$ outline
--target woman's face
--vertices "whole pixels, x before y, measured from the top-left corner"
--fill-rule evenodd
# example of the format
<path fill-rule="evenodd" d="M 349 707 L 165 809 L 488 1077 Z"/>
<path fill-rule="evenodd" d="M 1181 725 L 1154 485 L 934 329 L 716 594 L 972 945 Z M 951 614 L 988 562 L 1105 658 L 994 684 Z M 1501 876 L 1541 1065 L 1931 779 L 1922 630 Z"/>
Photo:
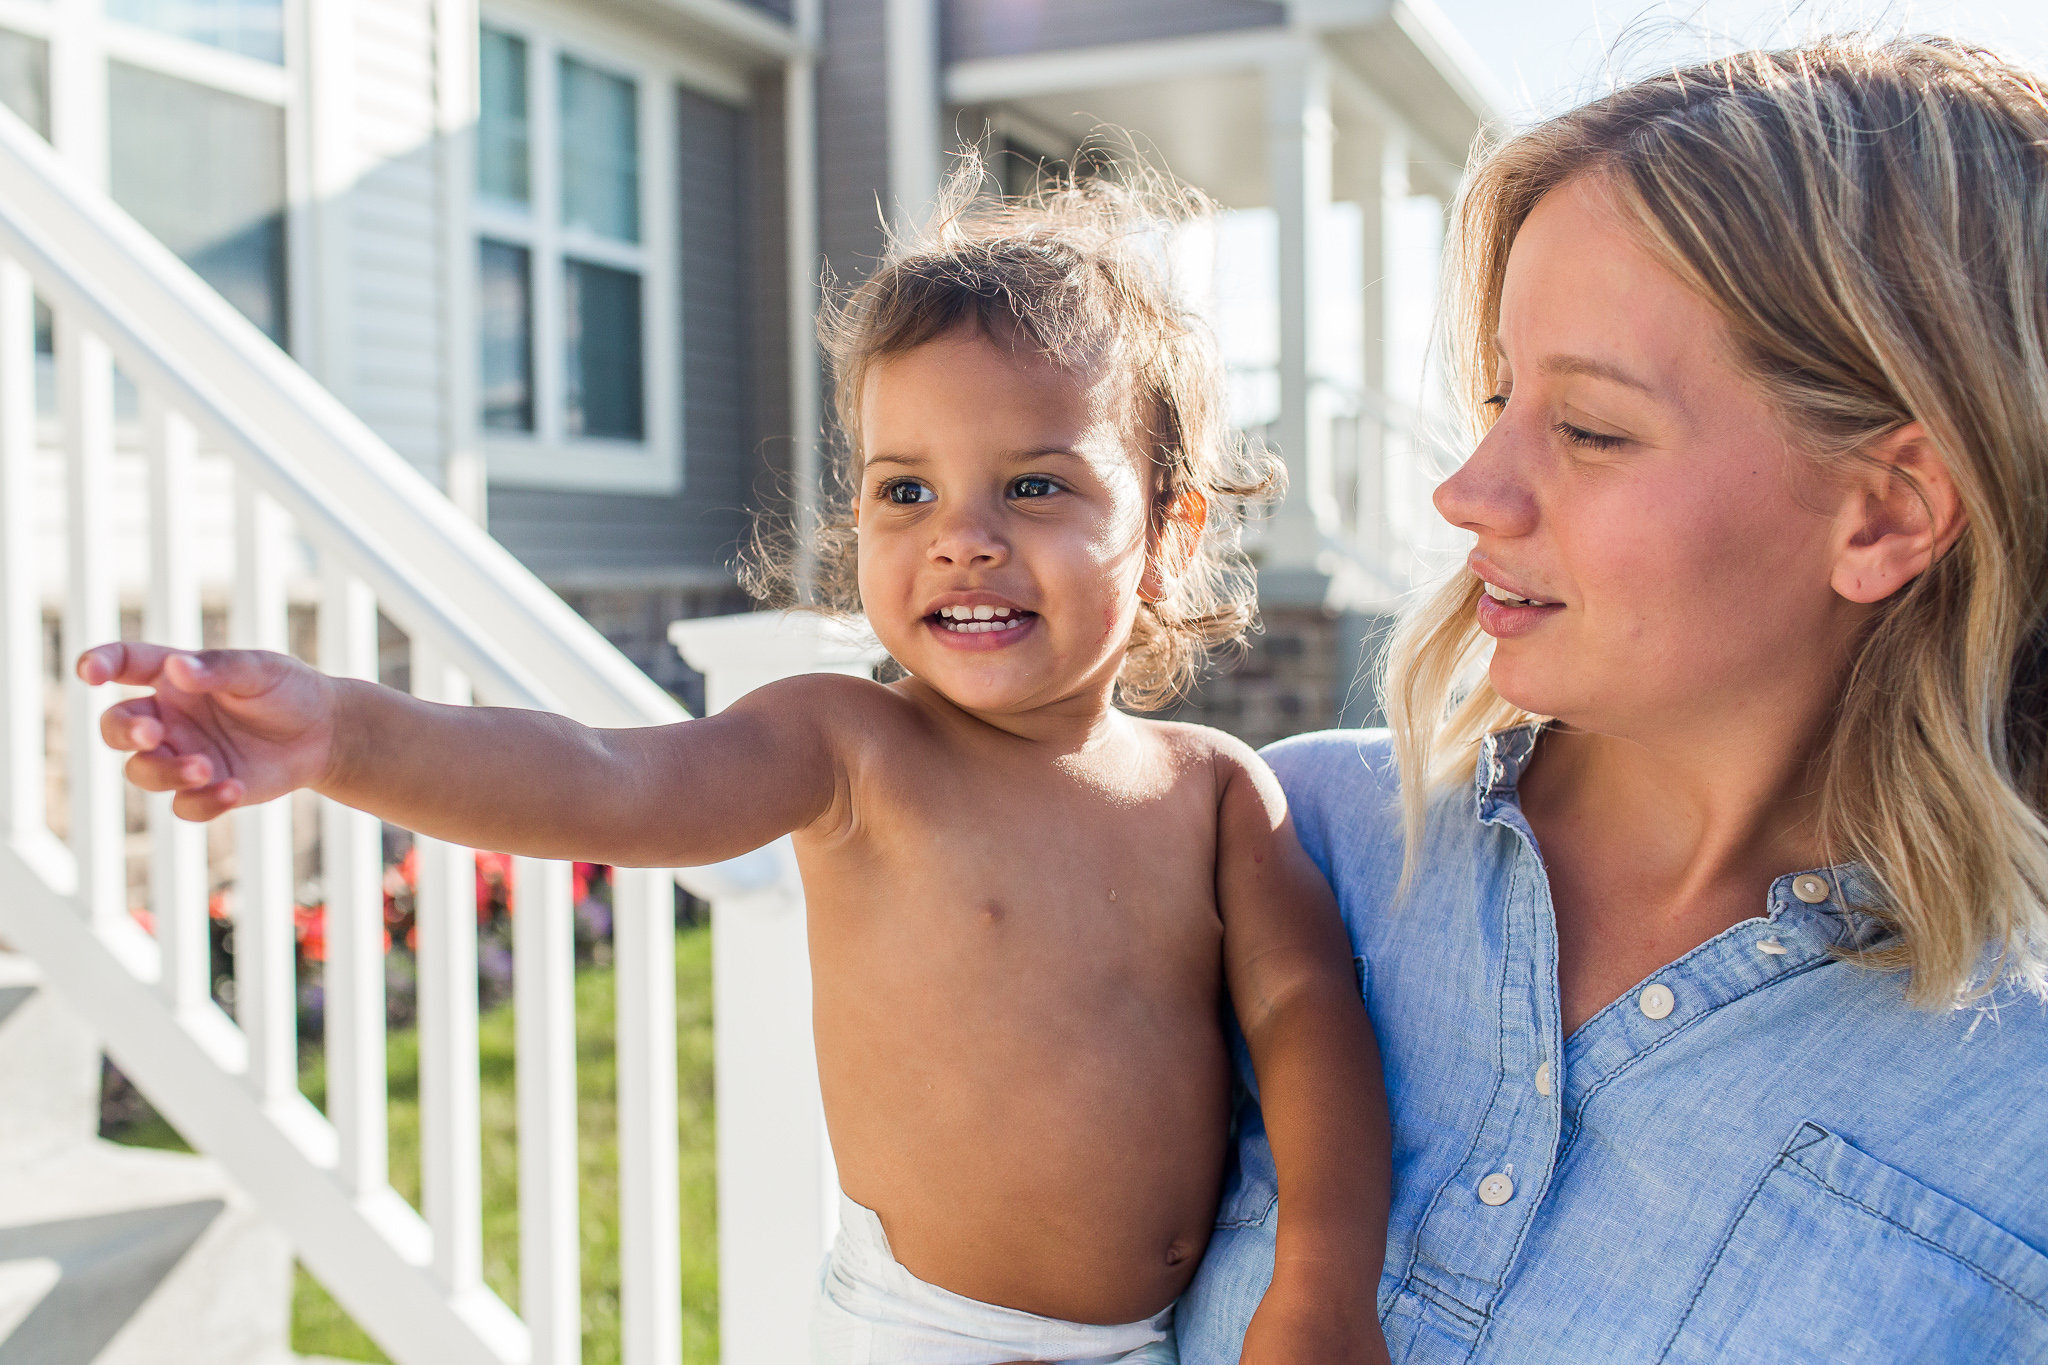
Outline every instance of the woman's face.
<path fill-rule="evenodd" d="M 1759 392 L 1733 365 L 1725 326 L 1716 313 L 1633 241 L 1599 179 L 1570 181 L 1541 200 L 1512 245 L 1501 301 L 1496 423 L 1466 464 L 1434 495 L 1441 515 L 1477 536 L 1468 564 L 1490 587 L 1478 606 L 1479 624 L 1496 640 L 1490 679 L 1509 702 L 1587 730 L 1637 737 L 1736 720 L 1744 708 L 1783 705 L 1787 689 L 1831 689 L 1866 608 L 1843 599 L 1829 584 L 1840 546 L 1827 498 Z"/>

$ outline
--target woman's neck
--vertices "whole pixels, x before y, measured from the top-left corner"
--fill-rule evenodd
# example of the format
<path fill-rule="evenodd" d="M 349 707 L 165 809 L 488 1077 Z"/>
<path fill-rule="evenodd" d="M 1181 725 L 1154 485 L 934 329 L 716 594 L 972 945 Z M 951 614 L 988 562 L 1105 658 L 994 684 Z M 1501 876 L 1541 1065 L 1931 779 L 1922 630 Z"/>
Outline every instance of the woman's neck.
<path fill-rule="evenodd" d="M 1731 728 L 1694 735 L 1682 743 L 1658 744 L 1559 727 L 1545 734 L 1520 785 L 1521 805 L 1542 850 L 1556 918 L 1561 1014 L 1567 1034 L 1637 982 L 1739 922 L 1765 913 L 1767 890 L 1775 877 L 1824 862 L 1811 746 L 1795 734 L 1761 735 Z"/>
<path fill-rule="evenodd" d="M 1532 821 L 1577 826 L 1581 843 L 1612 848 L 1678 896 L 1727 879 L 1815 866 L 1826 859 L 1819 827 L 1819 781 L 1809 745 L 1793 737 L 1708 732 L 1675 744 L 1658 745 L 1558 726 L 1546 732 L 1521 784 L 1522 805 Z"/>

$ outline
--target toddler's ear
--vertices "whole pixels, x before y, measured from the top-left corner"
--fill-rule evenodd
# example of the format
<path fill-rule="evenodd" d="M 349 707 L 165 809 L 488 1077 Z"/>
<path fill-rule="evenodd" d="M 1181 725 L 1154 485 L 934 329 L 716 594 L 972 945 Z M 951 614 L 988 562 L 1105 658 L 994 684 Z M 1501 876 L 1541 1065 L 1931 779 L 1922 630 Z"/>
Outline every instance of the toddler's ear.
<path fill-rule="evenodd" d="M 1157 602 L 1166 597 L 1192 564 L 1207 520 L 1209 499 L 1199 486 L 1189 485 L 1178 491 L 1164 506 L 1154 530 L 1146 567 L 1139 586 L 1139 595 L 1142 601 Z"/>

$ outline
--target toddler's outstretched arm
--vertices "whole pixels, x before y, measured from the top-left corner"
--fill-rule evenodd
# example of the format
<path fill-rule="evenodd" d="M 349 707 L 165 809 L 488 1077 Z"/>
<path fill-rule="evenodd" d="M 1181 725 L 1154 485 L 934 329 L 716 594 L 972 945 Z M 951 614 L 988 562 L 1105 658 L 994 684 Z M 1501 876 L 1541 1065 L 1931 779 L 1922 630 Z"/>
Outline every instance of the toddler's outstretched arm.
<path fill-rule="evenodd" d="M 834 695 L 869 685 L 854 679 L 809 676 L 761 689 L 715 718 L 641 729 L 599 730 L 541 711 L 435 705 L 371 683 L 332 678 L 281 654 L 238 650 L 176 651 L 149 643 L 99 645 L 81 656 L 76 667 L 84 682 L 150 687 L 154 695 L 116 703 L 102 718 L 102 735 L 113 748 L 129 751 L 128 778 L 147 790 L 176 792 L 172 810 L 185 819 L 203 820 L 304 787 L 432 837 L 502 852 L 631 866 L 687 866 L 733 857 L 822 817 L 835 800 L 837 763 L 830 734 Z"/>
<path fill-rule="evenodd" d="M 1224 918 L 1225 963 L 1231 995 L 1253 1062 L 1279 1182 L 1275 1267 L 1270 1287 L 1246 1334 L 1242 1365 L 1376 1365 L 1389 1359 L 1375 1309 L 1391 1198 L 1391 1138 L 1377 1045 L 1355 981 L 1349 948 L 1333 895 L 1295 835 L 1278 782 L 1264 763 L 1247 751 L 1224 785 L 1219 814 L 1217 891 Z"/>

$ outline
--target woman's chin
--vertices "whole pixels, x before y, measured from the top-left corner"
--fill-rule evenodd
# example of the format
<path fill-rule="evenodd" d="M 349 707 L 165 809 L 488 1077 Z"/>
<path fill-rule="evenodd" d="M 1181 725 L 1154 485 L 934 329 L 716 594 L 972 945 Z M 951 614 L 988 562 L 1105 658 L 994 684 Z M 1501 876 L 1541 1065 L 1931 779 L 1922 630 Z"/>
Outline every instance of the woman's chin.
<path fill-rule="evenodd" d="M 1556 716 L 1570 705 L 1565 689 L 1559 686 L 1550 669 L 1530 668 L 1527 660 L 1502 660 L 1497 652 L 1489 668 L 1489 681 L 1495 693 L 1509 704 L 1533 715 Z"/>

